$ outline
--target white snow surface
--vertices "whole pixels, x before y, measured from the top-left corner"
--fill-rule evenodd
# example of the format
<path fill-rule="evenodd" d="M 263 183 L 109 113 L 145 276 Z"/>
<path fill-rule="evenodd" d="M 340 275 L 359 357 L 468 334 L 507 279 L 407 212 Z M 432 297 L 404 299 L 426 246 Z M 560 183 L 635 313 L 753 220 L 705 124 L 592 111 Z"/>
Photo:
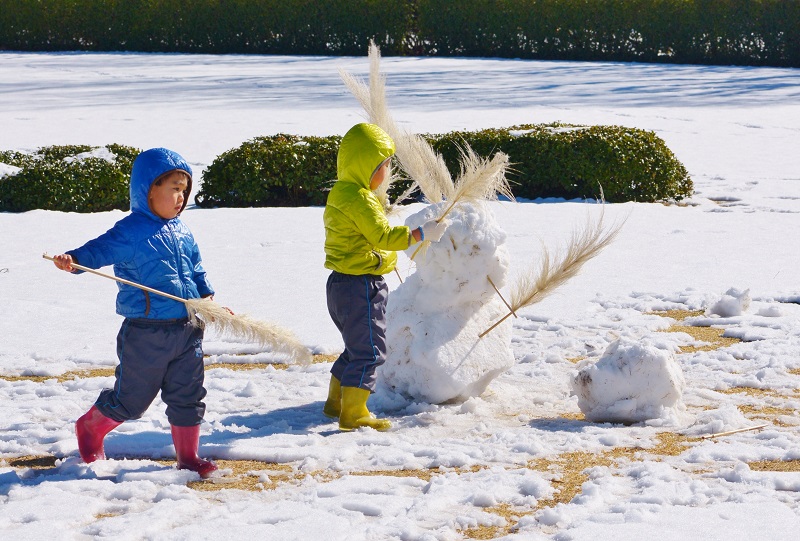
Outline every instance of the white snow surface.
<path fill-rule="evenodd" d="M 158 398 L 141 419 L 125 423 L 106 437 L 107 460 L 85 465 L 79 461 L 72 425 L 113 377 L 89 377 L 73 371 L 116 366 L 115 339 L 121 320 L 114 312 L 115 283 L 96 276 L 60 273 L 40 256 L 73 248 L 107 230 L 126 213 L 75 214 L 41 211 L 0 215 L 0 529 L 3 539 L 228 539 L 245 536 L 273 539 L 349 539 L 459 540 L 476 527 L 496 528 L 496 538 L 512 540 L 701 539 L 795 540 L 800 527 L 800 471 L 764 471 L 756 462 L 800 460 L 800 275 L 796 243 L 800 229 L 800 69 L 554 62 L 484 59 L 384 58 L 390 106 L 398 122 L 411 131 L 431 133 L 558 121 L 579 125 L 614 124 L 656 131 L 687 167 L 697 190 L 687 205 L 609 204 L 604 209 L 610 221 L 630 216 L 616 241 L 552 296 L 510 318 L 507 328 L 514 362 L 479 395 L 443 403 L 380 391 L 369 400 L 372 410 L 394 422 L 391 431 L 342 433 L 322 413 L 331 362 L 282 368 L 280 355 L 207 332 L 207 412 L 201 432 L 201 454 L 219 459 L 269 462 L 252 474 L 269 489 L 255 491 L 225 487 L 239 473 L 217 480 L 219 491 L 198 491 L 187 485 L 197 475 L 176 470 L 164 405 Z M 308 135 L 342 134 L 364 116 L 337 76 L 339 67 L 362 77 L 368 72 L 367 58 L 5 53 L 0 53 L 0 149 L 31 152 L 51 144 L 166 146 L 183 154 L 199 176 L 215 156 L 255 136 L 284 132 Z M 326 309 L 322 208 L 199 209 L 191 205 L 182 216 L 197 238 L 219 302 L 238 312 L 285 325 L 316 353 L 337 354 L 343 345 Z M 685 416 L 621 424 L 586 421 L 570 385 L 582 363 L 592 364 L 619 339 L 640 357 L 682 370 L 681 399 Z M 505 293 L 512 277 L 536 263 L 542 244 L 556 251 L 599 205 L 589 201 L 538 200 L 487 205 L 504 238 Z M 681 325 L 708 326 L 742 342 L 715 349 L 680 347 L 705 345 L 684 332 L 662 332 L 678 321 L 651 312 L 673 309 L 694 311 Z M 552 503 L 565 468 L 586 468 L 578 492 L 568 502 Z M 750 306 L 724 313 L 706 311 L 731 291 L 748 292 Z M 403 281 L 422 280 L 424 272 L 400 254 Z M 689 438 L 675 455 L 660 451 L 659 442 L 674 436 Z M 390 273 L 390 304 L 404 300 L 398 276 Z M 398 224 L 427 209 L 415 203 L 393 218 Z M 617 372 L 606 398 L 631 382 Z M 258 363 L 256 370 L 236 371 L 220 363 Z M 595 466 L 588 458 L 612 451 L 611 460 Z M 423 349 L 432 343 L 417 333 L 409 344 Z M 503 518 L 498 506 L 509 507 L 516 518 Z M 763 424 L 764 428 L 704 438 Z M 651 373 L 647 384 L 666 381 Z"/>

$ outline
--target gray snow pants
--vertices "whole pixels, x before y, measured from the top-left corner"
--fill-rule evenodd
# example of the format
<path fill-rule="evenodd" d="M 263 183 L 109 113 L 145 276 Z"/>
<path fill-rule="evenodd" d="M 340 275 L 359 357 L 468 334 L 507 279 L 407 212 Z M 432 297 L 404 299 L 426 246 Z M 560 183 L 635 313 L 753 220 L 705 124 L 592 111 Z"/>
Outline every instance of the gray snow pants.
<path fill-rule="evenodd" d="M 203 329 L 190 324 L 187 318 L 174 320 L 129 319 L 124 320 L 117 337 L 117 351 L 119 362 L 115 372 L 116 379 L 114 388 L 102 390 L 95 404 L 103 415 L 120 422 L 141 417 L 161 390 L 161 399 L 167 404 L 166 413 L 170 424 L 178 426 L 194 426 L 202 423 L 206 405 L 201 401 L 205 397 L 203 353 L 202 345 Z"/>
<path fill-rule="evenodd" d="M 386 325 L 385 316 L 388 297 L 388 288 L 382 276 L 368 275 L 348 275 L 333 271 L 328 279 L 326 289 L 329 314 L 342 335 L 345 347 L 343 352 L 334 363 L 330 373 L 340 381 L 342 387 L 357 387 L 374 392 L 376 379 L 376 368 L 385 362 L 386 352 L 386 341 L 385 337 Z"/>

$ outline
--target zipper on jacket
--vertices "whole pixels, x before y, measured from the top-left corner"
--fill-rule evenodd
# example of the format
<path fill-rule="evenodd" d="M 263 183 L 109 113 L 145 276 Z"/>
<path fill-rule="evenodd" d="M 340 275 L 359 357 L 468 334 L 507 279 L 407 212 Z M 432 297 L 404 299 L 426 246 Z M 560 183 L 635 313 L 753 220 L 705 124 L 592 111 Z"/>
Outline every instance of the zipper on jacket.
<path fill-rule="evenodd" d="M 167 226 L 174 245 L 174 251 L 176 258 L 176 269 L 181 289 L 181 298 L 188 298 L 186 285 L 184 283 L 183 266 L 179 242 L 175 233 L 173 224 L 168 222 Z"/>

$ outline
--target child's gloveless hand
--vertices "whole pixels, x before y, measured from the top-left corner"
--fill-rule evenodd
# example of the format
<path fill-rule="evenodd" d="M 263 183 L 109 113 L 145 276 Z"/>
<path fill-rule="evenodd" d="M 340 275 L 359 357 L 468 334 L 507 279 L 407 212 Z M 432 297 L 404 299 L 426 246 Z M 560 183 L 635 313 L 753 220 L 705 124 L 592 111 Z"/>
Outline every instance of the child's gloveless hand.
<path fill-rule="evenodd" d="M 61 254 L 53 257 L 53 262 L 55 266 L 61 270 L 69 272 L 72 272 L 76 269 L 72 266 L 73 260 L 72 255 L 65 254 Z M 77 261 L 74 262 L 77 263 Z"/>

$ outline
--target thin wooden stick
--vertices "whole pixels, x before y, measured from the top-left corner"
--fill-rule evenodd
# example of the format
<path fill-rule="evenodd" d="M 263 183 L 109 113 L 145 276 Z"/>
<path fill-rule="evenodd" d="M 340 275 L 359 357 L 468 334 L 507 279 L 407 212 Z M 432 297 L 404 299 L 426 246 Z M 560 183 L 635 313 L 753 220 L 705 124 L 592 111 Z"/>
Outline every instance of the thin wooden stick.
<path fill-rule="evenodd" d="M 498 326 L 509 317 L 513 314 L 510 312 L 507 314 L 502 318 L 485 331 L 479 335 L 479 338 L 481 338 L 490 332 Z"/>
<path fill-rule="evenodd" d="M 770 425 L 768 424 L 759 425 L 751 427 L 738 429 L 724 432 L 717 433 L 701 436 L 701 439 L 708 439 L 723 436 L 734 434 L 742 432 L 755 430 L 764 428 Z"/>
<path fill-rule="evenodd" d="M 442 215 L 438 218 L 436 220 L 437 223 L 441 223 L 449 213 L 455 206 L 459 201 L 460 200 L 456 199 L 452 201 L 452 202 Z"/>
<path fill-rule="evenodd" d="M 410 258 L 413 261 L 415 257 L 416 257 L 418 253 L 426 244 L 431 242 L 429 241 L 424 240 L 420 242 L 420 246 L 418 246 L 412 254 Z"/>
<path fill-rule="evenodd" d="M 396 266 L 395 269 L 394 269 L 399 279 L 401 284 L 403 283 L 403 280 Z"/>
<path fill-rule="evenodd" d="M 494 289 L 498 295 L 504 303 L 514 316 L 516 318 L 518 317 L 514 310 L 509 304 L 496 286 L 489 275 L 487 275 L 487 279 Z"/>
<path fill-rule="evenodd" d="M 130 281 L 83 266 L 76 263 L 71 263 L 73 268 L 87 272 L 156 294 L 184 304 L 191 324 L 200 325 L 199 315 L 203 320 L 212 324 L 222 333 L 229 333 L 237 337 L 271 347 L 275 351 L 283 352 L 303 364 L 309 364 L 312 359 L 311 351 L 297 339 L 292 332 L 270 323 L 257 320 L 242 314 L 236 315 L 228 309 L 209 299 L 196 298 L 192 299 L 185 299 Z M 43 258 L 52 261 L 55 259 L 44 253 Z"/>
<path fill-rule="evenodd" d="M 137 283 L 95 270 L 78 264 L 74 262 L 70 265 L 76 269 L 110 279 L 156 294 L 163 296 L 182 303 L 188 305 L 190 301 Z M 54 261 L 54 258 L 45 253 L 41 256 L 46 260 Z"/>

